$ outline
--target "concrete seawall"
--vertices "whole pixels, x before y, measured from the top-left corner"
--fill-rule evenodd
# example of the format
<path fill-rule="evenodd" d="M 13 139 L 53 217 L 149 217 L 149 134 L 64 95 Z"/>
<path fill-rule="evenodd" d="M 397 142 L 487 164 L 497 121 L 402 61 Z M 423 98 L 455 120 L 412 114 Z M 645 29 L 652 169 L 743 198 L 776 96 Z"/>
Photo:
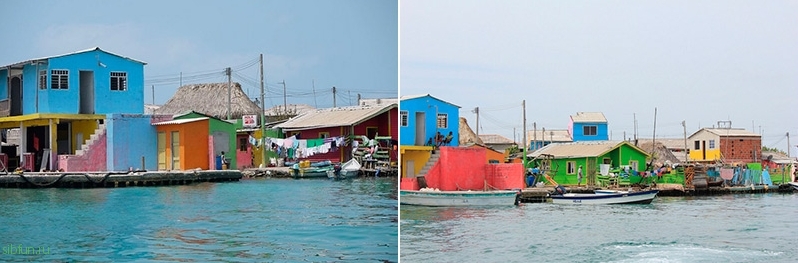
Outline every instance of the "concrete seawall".
<path fill-rule="evenodd" d="M 19 173 L 6 173 L 0 174 L 0 188 L 44 188 L 48 187 L 59 188 L 79 188 L 112 187 L 149 186 L 182 185 L 200 182 L 214 182 L 239 181 L 243 176 L 240 170 L 201 170 L 191 171 L 146 171 L 124 172 L 41 172 Z"/>

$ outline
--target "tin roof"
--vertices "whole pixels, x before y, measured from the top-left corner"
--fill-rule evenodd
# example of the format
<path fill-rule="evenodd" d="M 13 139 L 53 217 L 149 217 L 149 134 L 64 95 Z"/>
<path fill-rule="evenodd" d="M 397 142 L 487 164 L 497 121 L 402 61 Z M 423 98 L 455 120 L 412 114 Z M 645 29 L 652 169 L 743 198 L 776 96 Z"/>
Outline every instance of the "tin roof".
<path fill-rule="evenodd" d="M 703 129 L 702 129 L 719 136 L 761 136 L 758 134 L 753 133 L 741 128 L 732 128 L 728 129 L 724 128 L 705 128 Z"/>
<path fill-rule="evenodd" d="M 550 144 L 539 149 L 529 154 L 528 157 L 536 157 L 543 154 L 553 155 L 556 158 L 570 158 L 593 157 L 602 155 L 624 144 L 626 144 L 642 152 L 646 152 L 632 145 L 625 141 L 587 141 L 585 142 L 559 143 Z"/>
<path fill-rule="evenodd" d="M 356 125 L 390 110 L 397 107 L 396 103 L 387 105 L 369 106 L 357 106 L 330 108 L 311 110 L 292 118 L 281 124 L 274 126 L 280 128 L 288 130 L 300 130 L 320 128 L 346 126 Z"/>
<path fill-rule="evenodd" d="M 603 122 L 607 122 L 607 120 L 602 112 L 577 112 L 577 114 L 575 115 L 571 115 L 571 119 L 572 119 L 574 123 L 588 123 Z"/>
<path fill-rule="evenodd" d="M 199 121 L 206 120 L 210 119 L 207 117 L 201 117 L 199 118 L 182 119 L 176 120 L 165 121 L 163 122 L 153 123 L 152 125 L 158 126 L 163 125 L 182 124 Z"/>
<path fill-rule="evenodd" d="M 516 143 L 512 140 L 508 138 L 501 135 L 495 134 L 480 134 L 479 137 L 485 145 L 498 144 L 514 144 Z"/>
<path fill-rule="evenodd" d="M 550 130 L 546 129 L 544 134 L 543 130 L 532 131 L 528 131 L 526 139 L 530 142 L 535 141 L 533 140 L 542 141 L 565 142 L 571 142 L 573 141 L 570 134 L 568 130 Z"/>
<path fill-rule="evenodd" d="M 142 61 L 123 56 L 110 52 L 103 50 L 98 47 L 93 47 L 95 48 L 91 48 L 60 55 L 45 57 L 38 58 L 20 62 L 15 63 L 7 65 L 1 67 L 17 67 L 32 63 L 43 61 L 53 58 L 61 57 L 71 55 L 99 50 L 112 55 L 126 59 L 145 65 L 148 63 Z"/>

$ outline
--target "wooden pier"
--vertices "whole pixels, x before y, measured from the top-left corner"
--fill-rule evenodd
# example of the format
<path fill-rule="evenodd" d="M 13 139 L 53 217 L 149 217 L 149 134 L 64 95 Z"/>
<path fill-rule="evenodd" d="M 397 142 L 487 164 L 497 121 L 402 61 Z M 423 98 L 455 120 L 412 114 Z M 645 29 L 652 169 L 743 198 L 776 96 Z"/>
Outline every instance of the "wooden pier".
<path fill-rule="evenodd" d="M 680 185 L 661 184 L 657 188 L 652 189 L 659 189 L 658 197 L 663 196 L 707 196 L 716 195 L 739 194 L 770 193 L 793 193 L 793 188 L 788 184 L 776 185 L 772 186 L 764 185 L 724 187 L 714 187 L 686 189 Z M 550 186 L 543 187 L 523 188 L 520 199 L 522 203 L 543 203 L 549 201 L 549 195 L 554 192 L 554 187 Z M 606 188 L 590 187 L 585 186 L 581 187 L 566 187 L 567 191 L 573 193 L 593 193 L 594 190 Z M 615 190 L 627 190 L 628 188 Z"/>
<path fill-rule="evenodd" d="M 36 172 L 14 173 L 0 173 L 0 187 L 5 188 L 87 188 L 110 187 L 154 186 L 183 185 L 202 182 L 215 182 L 238 181 L 243 177 L 241 171 L 235 170 L 191 170 L 187 171 L 144 171 L 122 172 Z"/>

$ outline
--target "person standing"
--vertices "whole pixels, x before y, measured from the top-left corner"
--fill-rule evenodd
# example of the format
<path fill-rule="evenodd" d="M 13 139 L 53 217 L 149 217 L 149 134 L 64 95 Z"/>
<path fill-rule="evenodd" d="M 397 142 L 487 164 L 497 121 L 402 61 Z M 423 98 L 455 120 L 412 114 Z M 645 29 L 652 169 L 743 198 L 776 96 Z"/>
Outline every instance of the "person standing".
<path fill-rule="evenodd" d="M 582 167 L 581 164 L 578 168 L 577 175 L 577 179 L 578 183 L 577 185 L 578 187 L 582 185 L 581 184 L 583 177 Z"/>

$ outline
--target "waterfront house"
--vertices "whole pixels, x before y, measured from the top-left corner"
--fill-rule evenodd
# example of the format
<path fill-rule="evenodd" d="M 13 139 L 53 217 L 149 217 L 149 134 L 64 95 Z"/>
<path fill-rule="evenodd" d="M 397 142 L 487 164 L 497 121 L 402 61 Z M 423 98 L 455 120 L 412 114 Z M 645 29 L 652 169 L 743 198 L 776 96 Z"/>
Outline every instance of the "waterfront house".
<path fill-rule="evenodd" d="M 27 60 L 0 67 L 0 129 L 19 129 L 18 147 L 4 147 L 3 151 L 8 157 L 7 167 L 11 169 L 21 166 L 27 170 L 53 170 L 60 169 L 71 171 L 126 170 L 131 167 L 143 168 L 154 168 L 154 148 L 144 143 L 155 138 L 154 128 L 149 127 L 150 118 L 144 115 L 143 69 L 146 63 L 97 48 L 93 48 L 66 54 Z M 142 159 L 147 160 L 142 167 Z"/>
<path fill-rule="evenodd" d="M 601 165 L 608 165 L 608 167 L 622 167 L 629 166 L 630 170 L 635 171 L 643 171 L 646 167 L 646 162 L 650 155 L 641 149 L 633 145 L 626 141 L 589 141 L 587 142 L 557 143 L 548 145 L 529 154 L 528 157 L 533 158 L 537 158 L 546 155 L 552 156 L 550 173 L 557 182 L 563 184 L 577 184 L 577 175 L 578 167 L 582 166 L 584 175 L 583 183 L 587 182 L 588 178 L 599 174 Z"/>
<path fill-rule="evenodd" d="M 463 136 L 461 124 L 464 119 L 459 117 L 459 106 L 428 94 L 423 95 L 401 96 L 400 101 L 400 131 L 402 135 L 399 142 L 400 146 L 401 172 L 401 177 L 413 177 L 423 172 L 423 168 L 434 161 L 435 156 L 432 152 L 436 143 L 435 138 L 438 133 L 445 137 L 452 132 L 452 138 L 448 146 L 458 146 L 463 144 Z"/>
<path fill-rule="evenodd" d="M 548 130 L 544 128 L 540 130 L 534 130 L 528 131 L 527 136 L 529 150 L 532 151 L 539 149 L 547 145 L 554 143 L 565 143 L 574 142 L 569 131 L 564 129 L 562 130 L 554 129 Z"/>
<path fill-rule="evenodd" d="M 192 111 L 184 114 L 175 115 L 173 120 L 154 123 L 157 131 L 157 142 L 158 170 L 163 170 L 218 169 L 222 169 L 222 152 L 231 169 L 237 167 L 237 157 L 235 153 L 236 145 L 235 137 L 237 124 L 210 116 Z"/>
<path fill-rule="evenodd" d="M 572 140 L 575 142 L 584 141 L 602 141 L 609 140 L 608 127 L 607 120 L 602 112 L 579 112 L 575 115 L 570 115 L 569 132 L 572 136 Z"/>
<path fill-rule="evenodd" d="M 365 145 L 363 135 L 370 139 L 380 139 L 380 147 L 387 147 L 386 143 L 390 141 L 398 141 L 398 128 L 396 124 L 399 117 L 396 103 L 371 106 L 351 106 L 310 110 L 273 127 L 283 130 L 284 138 L 289 138 L 293 136 L 301 140 L 342 137 L 351 142 L 357 141 L 359 146 Z M 362 151 L 353 151 L 352 147 L 343 147 L 336 151 L 330 151 L 319 153 L 300 159 L 315 161 L 329 160 L 335 162 L 344 162 L 348 160 L 354 155 L 362 154 Z M 390 155 L 390 148 L 380 148 L 375 157 L 388 159 Z"/>
<path fill-rule="evenodd" d="M 743 163 L 758 162 L 762 160 L 761 149 L 761 135 L 750 132 L 744 129 L 732 128 L 702 128 L 688 137 L 689 157 L 691 161 L 704 162 L 710 162 L 721 161 L 725 163 Z"/>
<path fill-rule="evenodd" d="M 502 153 L 506 153 L 509 149 L 517 147 L 516 143 L 512 140 L 508 138 L 501 135 L 495 134 L 482 134 L 478 137 L 483 141 L 484 145 L 494 150 Z"/>
<path fill-rule="evenodd" d="M 447 146 L 459 146 L 459 111 L 460 107 L 456 105 L 437 98 L 429 94 L 422 95 L 406 96 L 401 97 L 400 102 L 400 131 L 402 135 L 400 139 L 400 145 L 405 146 L 428 146 L 429 142 L 435 143 L 434 137 L 438 134 L 445 136 L 452 132 L 453 138 Z"/>

